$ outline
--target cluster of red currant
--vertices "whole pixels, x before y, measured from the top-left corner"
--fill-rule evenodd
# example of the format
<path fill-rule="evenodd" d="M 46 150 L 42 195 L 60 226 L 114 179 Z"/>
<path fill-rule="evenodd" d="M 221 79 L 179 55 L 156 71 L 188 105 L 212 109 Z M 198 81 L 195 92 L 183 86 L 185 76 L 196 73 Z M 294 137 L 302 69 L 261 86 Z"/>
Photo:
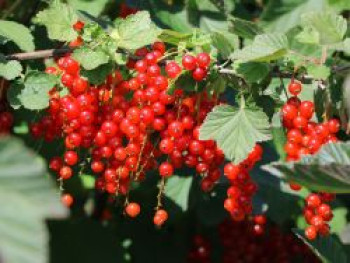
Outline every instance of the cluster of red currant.
<path fill-rule="evenodd" d="M 310 101 L 302 101 L 297 97 L 302 89 L 302 85 L 298 82 L 292 80 L 288 87 L 290 93 L 295 96 L 288 99 L 287 103 L 282 107 L 282 119 L 283 125 L 287 130 L 287 142 L 284 148 L 287 154 L 287 161 L 296 161 L 300 159 L 302 155 L 313 154 L 317 153 L 321 146 L 327 143 L 338 141 L 336 134 L 340 128 L 340 122 L 336 119 L 331 119 L 326 122 L 318 124 L 310 120 L 314 114 L 314 104 Z M 321 194 L 311 194 L 307 199 L 304 214 L 307 221 L 310 225 L 305 232 L 306 236 L 311 240 L 316 238 L 318 232 L 322 235 L 327 235 L 329 232 L 329 226 L 326 222 L 332 219 L 332 212 L 330 207 L 326 204 L 322 204 L 322 201 L 329 202 L 334 199 L 334 195 L 323 193 Z M 300 185 L 291 182 L 290 186 L 293 190 L 297 191 L 301 189 Z"/>
<path fill-rule="evenodd" d="M 310 225 L 305 230 L 305 236 L 310 240 L 314 240 L 317 236 L 318 232 L 321 236 L 325 236 L 329 235 L 330 229 L 328 222 L 333 218 L 333 214 L 332 209 L 327 203 L 333 201 L 335 197 L 335 194 L 323 193 L 317 194 L 313 193 L 308 195 L 306 199 L 306 206 L 304 209 L 304 215 L 306 222 Z"/>
<path fill-rule="evenodd" d="M 230 214 L 232 218 L 236 221 L 242 221 L 247 215 L 251 214 L 252 210 L 252 196 L 256 193 L 257 189 L 257 184 L 253 182 L 249 174 L 249 172 L 253 167 L 257 161 L 261 159 L 263 151 L 262 147 L 257 143 L 246 159 L 237 165 L 231 163 L 227 163 L 224 167 L 224 174 L 232 185 L 228 188 L 227 193 L 228 198 L 224 201 L 224 207 Z"/>
<path fill-rule="evenodd" d="M 252 229 L 252 221 L 237 222 L 231 221 L 226 221 L 218 226 L 219 235 L 222 247 L 221 262 L 226 263 L 230 263 L 243 262 L 247 263 L 252 262 L 279 262 L 277 263 L 286 262 L 320 262 L 317 258 L 307 246 L 290 233 L 283 233 L 276 225 L 269 225 L 265 234 L 255 231 L 255 228 Z M 207 263 L 212 262 L 213 247 L 209 241 L 201 235 L 195 235 L 193 239 L 193 246 L 188 256 L 188 263 Z"/>
<path fill-rule="evenodd" d="M 163 56 L 166 50 L 164 43 L 155 42 L 151 50 L 143 48 L 136 51 L 135 55 L 143 58 L 137 61 L 129 61 L 128 66 L 135 75 L 126 81 L 118 70 L 111 74 L 102 85 L 93 86 L 80 75 L 80 64 L 68 55 L 57 60 L 57 66 L 47 68 L 45 72 L 60 76 L 62 86 L 68 89 L 68 95 L 60 96 L 58 87 L 53 88 L 50 93 L 50 102 L 47 114 L 39 121 L 30 126 L 31 134 L 37 138 L 42 137 L 49 142 L 56 138 L 63 138 L 65 149 L 63 156 L 57 156 L 51 159 L 49 166 L 56 173 L 61 182 L 72 177 L 74 168 L 83 157 L 78 155 L 82 148 L 88 150 L 91 171 L 96 175 L 96 189 L 115 195 L 121 194 L 127 197 L 125 212 L 131 217 L 135 217 L 140 213 L 141 209 L 138 203 L 128 201 L 129 186 L 132 181 L 143 181 L 147 171 L 157 169 L 162 180 L 160 190 L 164 190 L 165 179 L 174 174 L 174 170 L 186 166 L 195 169 L 203 178 L 201 186 L 204 191 L 210 191 L 220 176 L 220 166 L 224 161 L 224 155 L 214 141 L 199 141 L 199 128 L 206 116 L 219 101 L 215 96 L 209 97 L 205 92 L 197 93 L 185 92 L 181 89 L 176 89 L 173 95 L 168 94 L 169 83 L 179 76 L 183 70 L 193 70 L 193 77 L 198 81 L 203 80 L 210 64 L 209 54 L 200 53 L 196 57 L 185 53 L 181 66 L 174 61 L 168 61 L 164 67 L 166 75 L 162 75 Z M 158 199 L 157 211 L 154 218 L 155 225 L 162 225 L 169 217 Z M 72 205 L 74 199 L 68 193 L 61 197 L 66 206 Z M 242 177 L 239 184 L 247 181 Z"/>

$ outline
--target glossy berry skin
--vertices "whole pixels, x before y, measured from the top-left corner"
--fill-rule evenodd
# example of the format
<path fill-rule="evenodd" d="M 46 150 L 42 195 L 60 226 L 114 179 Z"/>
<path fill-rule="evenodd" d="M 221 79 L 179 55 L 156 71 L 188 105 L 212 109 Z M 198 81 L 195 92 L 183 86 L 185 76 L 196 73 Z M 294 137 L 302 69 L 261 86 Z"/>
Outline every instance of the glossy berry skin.
<path fill-rule="evenodd" d="M 308 226 L 305 230 L 305 235 L 307 238 L 307 239 L 311 240 L 315 240 L 317 236 L 317 230 L 315 226 Z"/>
<path fill-rule="evenodd" d="M 332 119 L 328 121 L 328 127 L 330 132 L 333 133 L 337 133 L 339 131 L 340 127 L 340 122 L 336 119 Z"/>
<path fill-rule="evenodd" d="M 165 210 L 161 209 L 157 210 L 157 211 L 154 216 L 153 221 L 156 226 L 160 226 L 163 225 L 168 218 L 168 214 Z"/>
<path fill-rule="evenodd" d="M 184 69 L 189 70 L 193 70 L 195 69 L 197 64 L 197 60 L 196 57 L 195 57 L 191 55 L 187 54 L 183 56 L 182 61 L 182 67 L 183 65 Z"/>
<path fill-rule="evenodd" d="M 208 53 L 199 53 L 196 58 L 197 58 L 197 63 L 199 67 L 206 69 L 208 66 L 209 68 L 210 62 L 210 57 Z"/>
<path fill-rule="evenodd" d="M 63 205 L 67 207 L 71 207 L 73 205 L 74 199 L 72 196 L 73 195 L 67 194 L 63 194 L 61 197 L 61 201 Z"/>
<path fill-rule="evenodd" d="M 322 202 L 320 196 L 316 194 L 310 194 L 306 199 L 306 203 L 307 207 L 314 208 L 318 208 L 321 204 Z"/>
<path fill-rule="evenodd" d="M 299 95 L 302 89 L 302 87 L 301 83 L 294 81 L 293 81 L 289 84 L 288 88 L 289 92 L 293 95 L 295 96 Z"/>
<path fill-rule="evenodd" d="M 60 170 L 59 171 L 59 175 L 61 179 L 65 180 L 71 178 L 72 174 L 73 174 L 72 169 L 68 166 L 62 166 Z"/>
<path fill-rule="evenodd" d="M 207 71 L 205 69 L 198 67 L 194 70 L 193 69 L 192 75 L 193 79 L 198 82 L 202 81 L 207 75 Z"/>
<path fill-rule="evenodd" d="M 78 161 L 78 156 L 76 152 L 74 151 L 67 151 L 64 155 L 64 160 L 67 165 L 71 166 L 75 165 Z"/>
<path fill-rule="evenodd" d="M 173 165 L 167 162 L 163 162 L 159 167 L 159 173 L 161 177 L 171 177 L 169 176 L 173 175 L 174 170 Z"/>
<path fill-rule="evenodd" d="M 135 203 L 129 203 L 125 208 L 125 212 L 129 217 L 134 218 L 138 216 L 140 212 L 141 209 L 140 208 L 139 204 Z"/>
<path fill-rule="evenodd" d="M 287 120 L 294 120 L 294 118 L 296 118 L 298 114 L 298 109 L 293 105 L 289 104 L 285 104 L 282 108 L 282 114 L 283 118 L 285 118 Z"/>

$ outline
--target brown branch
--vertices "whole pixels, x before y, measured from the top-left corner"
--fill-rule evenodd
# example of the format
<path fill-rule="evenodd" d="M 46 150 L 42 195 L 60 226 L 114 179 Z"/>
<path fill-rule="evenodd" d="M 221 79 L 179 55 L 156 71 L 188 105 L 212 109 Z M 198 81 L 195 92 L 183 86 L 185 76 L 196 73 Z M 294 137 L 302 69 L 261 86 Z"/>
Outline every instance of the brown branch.
<path fill-rule="evenodd" d="M 21 61 L 38 59 L 42 59 L 54 57 L 60 57 L 72 52 L 73 50 L 72 48 L 68 47 L 64 47 L 56 49 L 40 50 L 31 52 L 21 53 L 16 53 L 11 55 L 7 55 L 5 58 L 8 60 L 17 60 Z"/>

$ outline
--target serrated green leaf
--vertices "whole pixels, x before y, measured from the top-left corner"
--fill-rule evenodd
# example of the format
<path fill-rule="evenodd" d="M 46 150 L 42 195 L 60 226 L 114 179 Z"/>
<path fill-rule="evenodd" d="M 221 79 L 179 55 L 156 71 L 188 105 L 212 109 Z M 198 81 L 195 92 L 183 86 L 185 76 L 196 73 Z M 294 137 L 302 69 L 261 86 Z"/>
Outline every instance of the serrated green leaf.
<path fill-rule="evenodd" d="M 264 79 L 268 74 L 270 70 L 269 64 L 256 62 L 240 63 L 239 61 L 235 63 L 234 62 L 233 66 L 238 75 L 242 76 L 248 83 L 258 83 Z"/>
<path fill-rule="evenodd" d="M 345 19 L 341 16 L 328 11 L 329 12 L 312 12 L 303 14 L 301 18 L 302 24 L 305 29 L 303 32 L 304 35 L 308 33 L 310 34 L 310 38 L 314 39 L 318 34 L 318 42 L 316 43 L 323 45 L 327 45 L 341 42 L 342 41 L 347 30 L 347 23 Z"/>
<path fill-rule="evenodd" d="M 174 175 L 167 180 L 165 190 L 165 196 L 171 200 L 184 211 L 188 210 L 189 200 L 189 195 L 193 179 L 193 176 L 183 177 L 179 177 L 181 176 Z"/>
<path fill-rule="evenodd" d="M 308 12 L 315 11 L 320 11 L 324 10 L 328 7 L 327 0 L 270 0 L 266 5 L 261 16 L 262 23 L 269 32 L 276 32 L 285 33 L 292 28 L 300 24 L 301 15 Z"/>
<path fill-rule="evenodd" d="M 213 45 L 218 51 L 220 53 L 221 57 L 225 59 L 229 57 L 230 55 L 234 50 L 234 49 L 238 47 L 238 43 L 239 41 L 237 36 L 232 34 L 228 32 L 220 31 L 216 31 L 211 34 L 212 41 Z"/>
<path fill-rule="evenodd" d="M 87 70 L 91 70 L 96 68 L 103 64 L 107 64 L 109 60 L 109 56 L 102 50 L 98 49 L 94 50 L 84 47 L 82 48 L 76 49 L 73 54 L 73 58 L 74 58 L 81 64 L 83 68 Z"/>
<path fill-rule="evenodd" d="M 330 68 L 324 65 L 323 65 L 310 64 L 306 66 L 308 74 L 312 76 L 314 79 L 318 79 L 325 80 L 330 76 L 331 72 Z"/>
<path fill-rule="evenodd" d="M 29 29 L 26 27 L 18 23 L 11 21 L 0 20 L 0 36 L 4 37 L 6 39 L 13 41 L 21 50 L 26 51 L 33 51 L 35 48 L 34 39 Z"/>
<path fill-rule="evenodd" d="M 288 41 L 287 37 L 283 34 L 263 34 L 255 37 L 252 44 L 240 50 L 236 50 L 232 55 L 232 59 L 238 59 L 244 62 L 254 61 L 257 62 L 267 62 L 281 58 L 287 53 L 288 49 Z"/>
<path fill-rule="evenodd" d="M 79 19 L 73 9 L 69 6 L 58 1 L 53 1 L 49 8 L 39 12 L 33 21 L 36 23 L 45 26 L 47 29 L 49 38 L 54 40 L 65 41 L 70 41 L 74 40 L 77 36 L 77 32 L 73 28 L 74 23 Z"/>
<path fill-rule="evenodd" d="M 228 18 L 229 24 L 229 31 L 241 37 L 249 39 L 252 39 L 257 35 L 263 34 L 264 32 L 257 24 L 246 20 L 241 19 L 236 17 L 231 16 Z"/>
<path fill-rule="evenodd" d="M 12 80 L 20 75 L 22 71 L 22 67 L 20 63 L 18 61 L 12 60 L 10 61 L 0 61 L 0 77 L 2 77 L 8 80 Z"/>
<path fill-rule="evenodd" d="M 141 11 L 129 16 L 125 19 L 118 19 L 115 24 L 115 28 L 111 32 L 111 37 L 116 41 L 118 46 L 125 49 L 134 50 L 149 44 L 153 43 L 162 32 L 151 20 L 149 13 L 145 11 Z"/>
<path fill-rule="evenodd" d="M 59 196 L 54 184 L 46 175 L 45 163 L 33 152 L 27 149 L 21 141 L 13 137 L 1 137 L 0 142 L 0 203 L 1 207 L 0 216 L 0 243 L 1 259 L 5 262 L 18 262 L 43 263 L 48 261 L 48 253 L 49 237 L 44 219 L 53 218 L 61 218 L 67 215 L 66 211 L 59 200 Z"/>
<path fill-rule="evenodd" d="M 317 154 L 310 156 L 309 155 L 303 156 L 301 160 L 297 162 L 275 162 L 263 167 L 263 169 L 274 175 L 281 177 L 287 180 L 293 181 L 310 189 L 315 191 L 319 191 L 335 193 L 350 193 L 350 143 L 344 142 L 340 142 L 338 143 L 328 144 L 323 146 Z"/>
<path fill-rule="evenodd" d="M 237 108 L 227 105 L 218 105 L 207 116 L 200 130 L 200 140 L 215 140 L 220 148 L 222 149 L 225 154 L 226 158 L 233 161 L 237 164 L 244 160 L 251 151 L 257 142 L 267 141 L 271 139 L 270 127 L 266 114 L 260 110 L 241 107 L 242 108 Z"/>
<path fill-rule="evenodd" d="M 100 15 L 105 8 L 106 6 L 109 2 L 109 0 L 67 0 L 67 3 L 71 6 L 77 10 L 84 11 L 90 14 L 91 15 L 96 16 L 96 17 Z"/>
<path fill-rule="evenodd" d="M 293 229 L 294 234 L 299 238 L 306 244 L 323 263 L 347 263 L 347 256 L 345 252 L 342 244 L 338 237 L 334 235 L 328 236 L 330 237 L 319 238 L 313 241 L 309 241 L 305 236 L 302 230 L 297 229 Z"/>
<path fill-rule="evenodd" d="M 27 74 L 24 80 L 23 85 L 15 85 L 10 88 L 14 89 L 18 89 L 11 92 L 16 95 L 16 99 L 18 99 L 23 107 L 30 110 L 39 110 L 47 108 L 49 104 L 49 92 L 57 83 L 57 79 L 55 76 L 42 72 L 32 71 Z"/>
<path fill-rule="evenodd" d="M 163 29 L 160 35 L 159 34 L 159 39 L 164 42 L 167 43 L 174 45 L 178 45 L 179 43 L 184 42 L 186 43 L 190 41 L 192 36 L 192 34 L 186 33 L 182 33 L 167 29 Z"/>
<path fill-rule="evenodd" d="M 90 83 L 94 85 L 98 85 L 104 83 L 106 79 L 107 75 L 111 73 L 113 69 L 113 65 L 110 63 L 106 63 L 108 64 L 103 64 L 96 68 L 92 70 L 89 70 L 81 69 L 81 74 L 82 76 L 87 78 Z"/>

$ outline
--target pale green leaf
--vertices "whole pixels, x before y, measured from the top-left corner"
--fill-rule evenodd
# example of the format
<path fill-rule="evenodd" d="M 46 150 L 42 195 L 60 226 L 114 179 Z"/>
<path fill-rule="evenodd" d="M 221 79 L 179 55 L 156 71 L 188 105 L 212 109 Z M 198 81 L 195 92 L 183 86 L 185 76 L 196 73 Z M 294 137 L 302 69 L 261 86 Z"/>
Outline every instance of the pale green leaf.
<path fill-rule="evenodd" d="M 320 151 L 314 155 L 307 155 L 302 157 L 300 161 L 296 162 L 275 162 L 264 166 L 263 169 L 286 180 L 293 181 L 314 191 L 318 191 L 336 193 L 350 193 L 350 143 L 346 142 L 336 143 L 328 144 L 322 147 Z"/>
<path fill-rule="evenodd" d="M 233 64 L 233 66 L 237 74 L 243 77 L 247 82 L 252 83 L 259 82 L 263 80 L 268 74 L 270 70 L 269 64 L 256 62 L 240 63 L 239 61 Z"/>
<path fill-rule="evenodd" d="M 45 26 L 47 29 L 49 38 L 54 40 L 65 41 L 70 41 L 74 40 L 77 36 L 77 32 L 73 28 L 74 23 L 79 19 L 73 9 L 69 6 L 58 1 L 54 1 L 49 7 L 49 8 L 39 12 L 36 17 L 34 21 L 38 24 Z"/>
<path fill-rule="evenodd" d="M 264 33 L 262 29 L 255 23 L 245 20 L 235 17 L 231 16 L 228 18 L 229 24 L 229 31 L 241 37 L 249 39 L 253 39 L 256 35 L 259 35 Z"/>
<path fill-rule="evenodd" d="M 80 11 L 84 11 L 90 14 L 91 15 L 96 16 L 96 17 L 100 15 L 110 0 L 67 0 L 67 3 L 75 9 Z"/>
<path fill-rule="evenodd" d="M 306 68 L 309 75 L 313 77 L 314 79 L 318 79 L 325 80 L 330 76 L 331 72 L 330 68 L 324 65 L 309 64 Z"/>
<path fill-rule="evenodd" d="M 141 11 L 129 16 L 125 19 L 118 19 L 115 24 L 115 29 L 112 29 L 111 36 L 116 42 L 119 47 L 132 50 L 137 49 L 146 45 L 153 43 L 161 33 L 161 31 L 151 20 L 149 13 L 145 11 Z"/>
<path fill-rule="evenodd" d="M 92 70 L 89 70 L 81 69 L 81 74 L 82 76 L 87 78 L 90 83 L 94 85 L 98 85 L 104 83 L 106 80 L 107 75 L 111 73 L 113 69 L 113 65 L 110 63 L 106 63 L 108 64 L 103 64 L 96 68 Z"/>
<path fill-rule="evenodd" d="M 33 51 L 35 48 L 34 39 L 29 29 L 26 27 L 18 23 L 11 21 L 0 20 L 0 36 L 5 38 L 5 39 L 13 41 L 21 50 L 26 51 Z"/>
<path fill-rule="evenodd" d="M 227 105 L 218 105 L 207 116 L 200 130 L 200 140 L 215 140 L 220 148 L 222 149 L 228 159 L 233 161 L 237 164 L 244 160 L 252 150 L 256 143 L 269 140 L 271 139 L 271 134 L 268 119 L 265 113 L 260 110 L 241 107 L 242 108 L 237 108 Z"/>
<path fill-rule="evenodd" d="M 333 235 L 329 236 L 330 237 L 318 238 L 313 241 L 309 241 L 305 236 L 302 230 L 297 229 L 292 229 L 298 238 L 299 238 L 304 242 L 323 263 L 347 263 L 347 256 L 344 250 L 344 246 L 343 245 L 337 236 Z"/>
<path fill-rule="evenodd" d="M 78 49 L 74 51 L 73 56 L 82 66 L 83 68 L 87 70 L 91 70 L 96 68 L 101 65 L 104 64 L 108 63 L 109 59 L 109 56 L 102 50 L 98 49 L 94 50 L 87 48 L 83 47 Z"/>
<path fill-rule="evenodd" d="M 270 0 L 265 7 L 261 16 L 262 23 L 269 32 L 275 32 L 286 33 L 287 31 L 300 24 L 301 15 L 305 13 L 315 11 L 315 12 L 324 10 L 328 7 L 327 0 Z"/>
<path fill-rule="evenodd" d="M 40 110 L 48 107 L 49 103 L 49 92 L 57 83 L 57 79 L 55 76 L 47 74 L 43 72 L 32 71 L 27 74 L 24 80 L 24 84 L 16 83 L 11 86 L 8 96 L 10 100 L 11 105 L 18 109 L 20 105 L 29 110 Z"/>
<path fill-rule="evenodd" d="M 211 34 L 212 41 L 213 45 L 218 51 L 220 53 L 221 57 L 225 59 L 229 57 L 230 55 L 234 50 L 236 48 L 239 46 L 239 41 L 237 36 L 228 32 L 222 31 L 216 31 Z"/>
<path fill-rule="evenodd" d="M 318 33 L 318 43 L 322 45 L 327 45 L 341 42 L 342 41 L 347 30 L 347 23 L 345 19 L 341 16 L 331 12 L 327 11 L 328 12 L 312 12 L 302 15 L 301 20 L 303 26 L 307 32 L 311 32 L 312 38 L 315 38 L 315 34 Z"/>
<path fill-rule="evenodd" d="M 283 34 L 263 34 L 255 37 L 252 44 L 240 50 L 236 50 L 232 55 L 232 58 L 241 60 L 244 62 L 252 61 L 261 62 L 266 62 L 284 57 L 283 56 L 287 53 L 288 49 L 288 41 L 287 37 Z"/>
<path fill-rule="evenodd" d="M 27 149 L 22 142 L 15 138 L 9 137 L 1 137 L 0 142 L 0 203 L 1 207 L 0 214 L 0 250 L 2 262 L 16 262 L 41 263 L 48 262 L 49 237 L 46 225 L 45 220 L 49 218 L 61 218 L 67 215 L 66 211 L 59 200 L 59 195 L 54 184 L 46 174 L 46 165 L 42 159 L 38 157 L 35 153 Z"/>
<path fill-rule="evenodd" d="M 181 211 L 185 211 L 188 209 L 189 201 L 189 195 L 193 179 L 193 176 L 184 177 L 175 175 L 174 175 L 168 179 L 166 183 L 165 192 L 165 196 L 175 203 L 178 206 L 183 210 Z"/>
<path fill-rule="evenodd" d="M 2 77 L 8 80 L 12 80 L 20 75 L 22 71 L 22 67 L 20 63 L 17 61 L 12 60 L 10 61 L 0 61 L 0 77 Z"/>

